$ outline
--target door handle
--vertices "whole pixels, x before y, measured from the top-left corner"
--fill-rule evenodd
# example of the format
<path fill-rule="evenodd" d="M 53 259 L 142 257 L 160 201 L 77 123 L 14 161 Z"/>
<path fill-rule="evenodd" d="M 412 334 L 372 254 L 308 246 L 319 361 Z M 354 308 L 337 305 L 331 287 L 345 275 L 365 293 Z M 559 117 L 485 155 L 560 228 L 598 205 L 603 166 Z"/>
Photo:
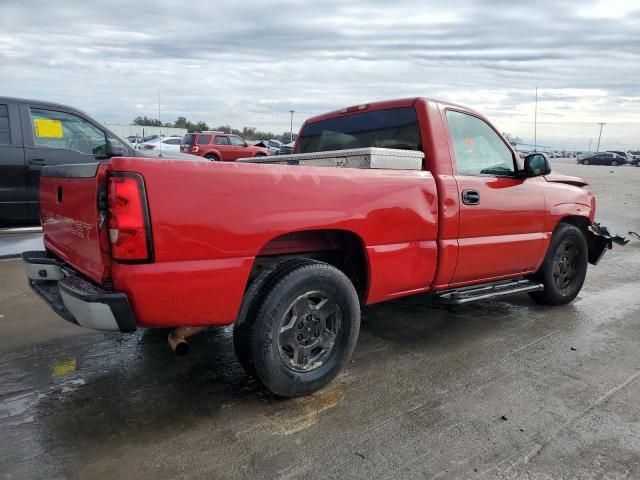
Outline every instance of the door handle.
<path fill-rule="evenodd" d="M 478 205 L 480 202 L 480 195 L 478 191 L 474 190 L 463 190 L 462 193 L 462 202 L 466 205 Z"/>
<path fill-rule="evenodd" d="M 34 159 L 30 159 L 29 163 L 31 164 L 38 165 L 42 165 L 46 163 L 45 159 L 41 158 L 32 158 Z"/>

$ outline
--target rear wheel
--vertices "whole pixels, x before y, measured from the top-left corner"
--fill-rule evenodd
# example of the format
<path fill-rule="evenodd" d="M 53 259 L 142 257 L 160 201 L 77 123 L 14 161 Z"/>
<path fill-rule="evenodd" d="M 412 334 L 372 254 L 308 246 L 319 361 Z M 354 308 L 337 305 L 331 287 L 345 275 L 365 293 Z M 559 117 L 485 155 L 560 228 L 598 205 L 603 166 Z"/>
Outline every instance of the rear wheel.
<path fill-rule="evenodd" d="M 586 275 L 588 260 L 588 251 L 585 236 L 579 228 L 570 224 L 560 224 L 555 231 L 541 268 L 535 277 L 544 284 L 544 291 L 529 294 L 533 299 L 540 303 L 552 305 L 561 305 L 569 303 L 577 296 L 583 285 Z"/>
<path fill-rule="evenodd" d="M 209 154 L 205 155 L 205 158 L 211 161 L 220 161 L 220 160 L 217 155 L 213 154 Z"/>
<path fill-rule="evenodd" d="M 356 344 L 360 323 L 360 310 L 358 297 L 350 280 L 337 268 L 321 262 L 300 262 L 271 274 L 272 278 L 265 280 L 257 303 L 252 310 L 258 313 L 254 316 L 247 316 L 242 327 L 234 337 L 237 352 L 245 357 L 241 362 L 248 372 L 255 375 L 263 384 L 277 395 L 291 397 L 309 394 L 321 388 L 331 381 L 348 360 Z"/>
<path fill-rule="evenodd" d="M 612 160 L 610 164 L 612 166 L 618 166 L 618 164 L 617 160 Z"/>
<path fill-rule="evenodd" d="M 589 165 L 590 161 L 589 163 L 589 160 L 583 160 L 582 163 L 584 165 Z"/>

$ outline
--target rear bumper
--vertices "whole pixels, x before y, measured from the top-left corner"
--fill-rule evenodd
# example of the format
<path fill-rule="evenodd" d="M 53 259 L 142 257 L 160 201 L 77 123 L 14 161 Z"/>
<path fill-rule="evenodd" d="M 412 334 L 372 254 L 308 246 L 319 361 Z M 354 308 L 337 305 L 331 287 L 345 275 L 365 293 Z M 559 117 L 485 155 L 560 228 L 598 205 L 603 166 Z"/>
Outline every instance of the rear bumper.
<path fill-rule="evenodd" d="M 104 331 L 129 332 L 135 331 L 137 326 L 129 301 L 124 293 L 106 291 L 78 274 L 57 259 L 48 256 L 46 252 L 39 251 L 35 252 L 24 252 L 22 256 L 31 288 L 58 314 L 67 321 L 88 328 Z"/>

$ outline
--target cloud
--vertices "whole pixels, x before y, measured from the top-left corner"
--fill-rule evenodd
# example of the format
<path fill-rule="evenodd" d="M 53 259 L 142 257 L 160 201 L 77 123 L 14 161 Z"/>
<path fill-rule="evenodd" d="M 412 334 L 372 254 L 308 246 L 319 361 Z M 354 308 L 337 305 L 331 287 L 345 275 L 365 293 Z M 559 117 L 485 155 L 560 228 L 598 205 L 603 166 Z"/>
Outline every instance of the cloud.
<path fill-rule="evenodd" d="M 603 143 L 606 148 L 638 147 L 640 124 L 637 96 L 640 92 L 640 12 L 634 0 L 597 1 L 541 0 L 526 6 L 507 0 L 465 1 L 340 1 L 306 2 L 301 0 L 249 1 L 222 7 L 216 1 L 185 4 L 168 1 L 77 1 L 4 0 L 0 6 L 0 91 L 5 95 L 49 99 L 78 106 L 105 122 L 127 122 L 138 115 L 157 116 L 157 99 L 160 92 L 163 120 L 170 121 L 180 115 L 214 124 L 250 125 L 281 132 L 289 129 L 289 110 L 295 109 L 295 125 L 309 116 L 348 105 L 388 98 L 424 95 L 467 104 L 488 114 L 502 129 L 526 139 L 532 139 L 534 90 L 539 86 L 539 137 L 547 144 L 570 147 L 579 142 L 587 144 L 595 121 L 609 122 Z"/>

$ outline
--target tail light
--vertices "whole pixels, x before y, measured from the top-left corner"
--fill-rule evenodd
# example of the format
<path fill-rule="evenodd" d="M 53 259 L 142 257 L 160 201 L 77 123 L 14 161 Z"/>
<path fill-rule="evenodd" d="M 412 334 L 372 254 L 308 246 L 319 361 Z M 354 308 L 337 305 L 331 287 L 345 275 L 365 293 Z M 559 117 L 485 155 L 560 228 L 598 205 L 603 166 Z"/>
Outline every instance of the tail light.
<path fill-rule="evenodd" d="M 108 223 L 109 239 L 111 246 L 111 255 L 113 259 L 125 262 L 144 262 L 153 260 L 153 250 L 148 210 L 143 179 L 140 175 L 135 173 L 121 172 L 110 176 L 108 182 Z"/>
<path fill-rule="evenodd" d="M 197 153 L 199 149 L 198 150 L 198 146 L 195 146 L 195 145 L 191 147 L 191 152 L 193 153 Z"/>
<path fill-rule="evenodd" d="M 155 145 L 144 145 L 144 149 L 154 149 L 156 148 Z"/>

